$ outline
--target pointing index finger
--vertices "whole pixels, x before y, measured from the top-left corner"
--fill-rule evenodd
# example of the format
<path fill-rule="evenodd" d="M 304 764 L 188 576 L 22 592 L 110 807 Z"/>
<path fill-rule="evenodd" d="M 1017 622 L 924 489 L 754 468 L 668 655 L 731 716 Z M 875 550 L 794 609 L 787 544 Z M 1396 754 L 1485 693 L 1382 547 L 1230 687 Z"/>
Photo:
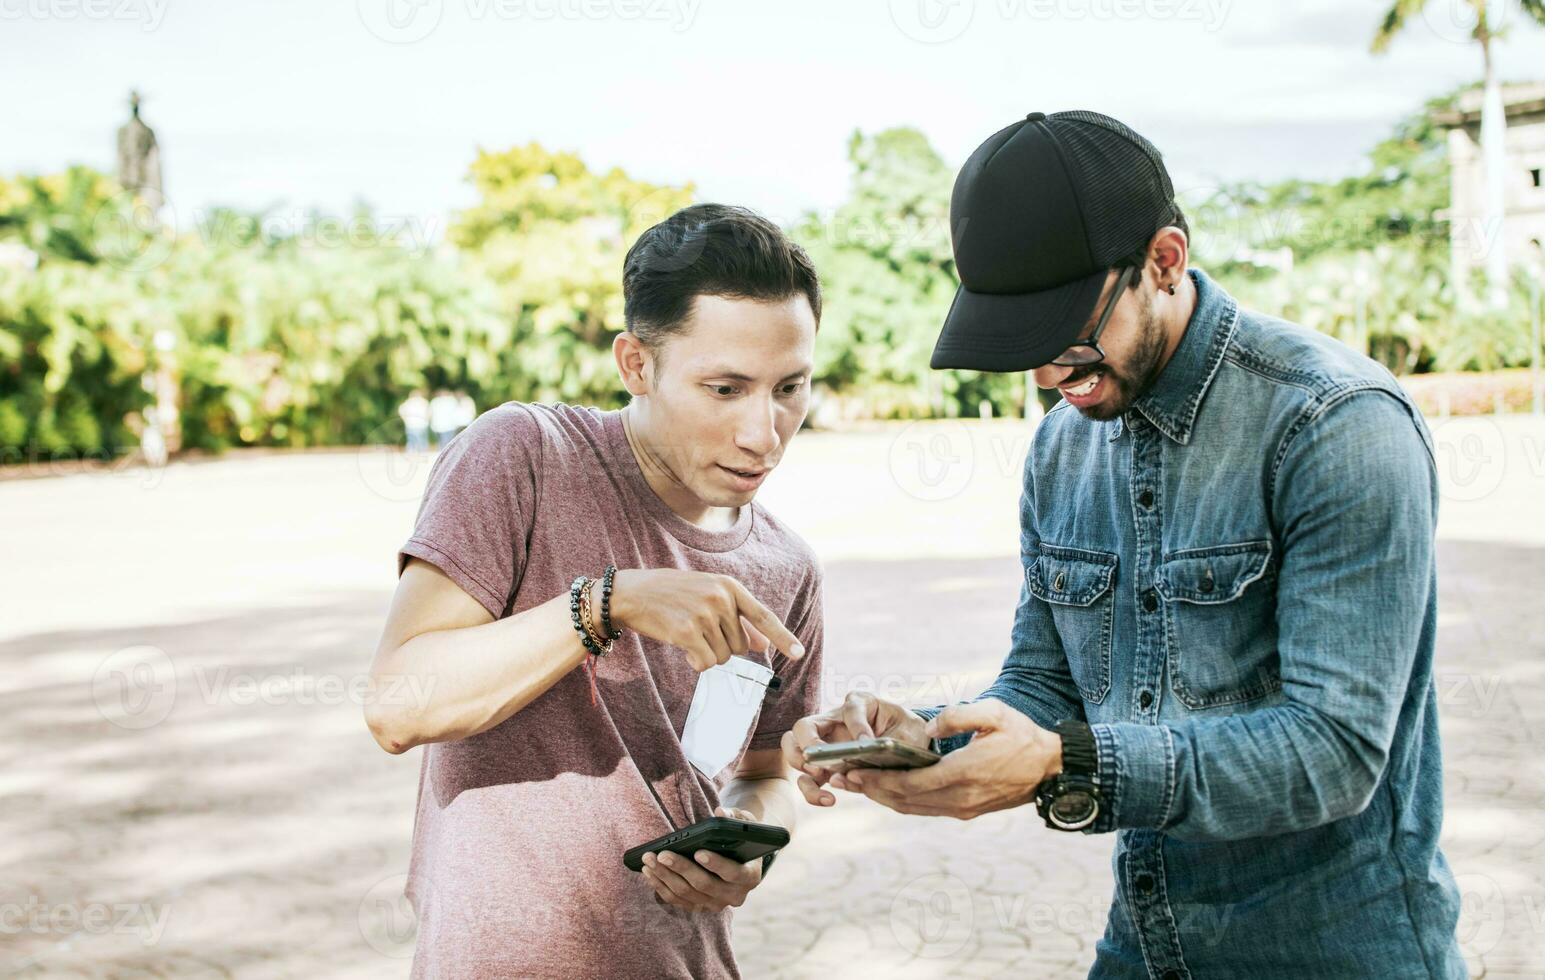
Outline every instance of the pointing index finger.
<path fill-rule="evenodd" d="M 784 624 L 740 583 L 732 579 L 737 605 L 740 613 L 769 640 L 775 649 L 783 651 L 791 659 L 801 659 L 805 653 L 804 646 Z"/>

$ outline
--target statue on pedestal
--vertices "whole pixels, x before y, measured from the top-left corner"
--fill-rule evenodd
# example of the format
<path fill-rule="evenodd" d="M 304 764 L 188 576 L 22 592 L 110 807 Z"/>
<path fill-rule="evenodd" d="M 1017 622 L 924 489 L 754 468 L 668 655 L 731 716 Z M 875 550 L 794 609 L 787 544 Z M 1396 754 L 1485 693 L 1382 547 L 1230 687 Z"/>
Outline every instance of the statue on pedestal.
<path fill-rule="evenodd" d="M 140 119 L 140 97 L 138 92 L 130 92 L 131 119 L 117 132 L 117 176 L 121 186 L 138 194 L 153 213 L 159 210 L 164 201 L 159 150 L 154 132 Z"/>

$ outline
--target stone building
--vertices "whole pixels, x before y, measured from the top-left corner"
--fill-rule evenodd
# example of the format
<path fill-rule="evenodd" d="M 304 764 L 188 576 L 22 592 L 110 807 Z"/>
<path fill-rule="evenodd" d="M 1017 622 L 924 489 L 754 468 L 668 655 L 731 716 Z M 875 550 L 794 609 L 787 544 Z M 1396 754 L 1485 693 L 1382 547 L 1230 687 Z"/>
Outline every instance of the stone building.
<path fill-rule="evenodd" d="M 1502 85 L 1505 127 L 1504 245 L 1510 266 L 1545 261 L 1541 246 L 1545 239 L 1545 82 Z M 1435 114 L 1434 121 L 1447 129 L 1451 169 L 1450 232 L 1455 271 L 1483 266 L 1490 232 L 1485 223 L 1485 164 L 1480 141 L 1482 89 L 1478 87 L 1461 93 L 1453 109 Z"/>

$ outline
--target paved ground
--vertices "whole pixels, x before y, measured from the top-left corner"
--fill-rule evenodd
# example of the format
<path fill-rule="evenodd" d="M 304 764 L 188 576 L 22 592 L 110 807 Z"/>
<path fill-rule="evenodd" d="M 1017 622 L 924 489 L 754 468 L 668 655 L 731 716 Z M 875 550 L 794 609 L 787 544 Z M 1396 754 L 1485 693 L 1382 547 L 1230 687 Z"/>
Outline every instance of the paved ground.
<path fill-rule="evenodd" d="M 369 452 L 249 457 L 166 469 L 0 482 L 0 943 L 0 976 L 405 976 L 413 937 L 401 895 L 418 757 L 389 758 L 364 735 L 354 697 L 392 587 L 392 553 L 412 523 L 424 462 Z M 1461 935 L 1476 976 L 1545 977 L 1545 782 L 1538 759 L 1545 742 L 1545 647 L 1538 605 L 1545 574 L 1545 427 L 1522 420 L 1453 421 L 1436 426 L 1445 484 L 1439 670 L 1449 796 L 1444 843 L 1466 890 Z M 1000 660 L 1018 580 L 1014 559 L 1015 481 L 1029 431 L 1022 424 L 937 424 L 801 437 L 763 498 L 805 532 L 828 562 L 830 698 L 857 684 L 927 704 L 969 695 L 985 685 Z M 736 946 L 749 977 L 890 976 L 1083 976 L 1109 900 L 1108 839 L 1050 836 L 1028 812 L 1001 813 L 970 823 L 903 818 L 846 795 L 834 811 L 809 811 L 796 843 L 736 921 Z"/>

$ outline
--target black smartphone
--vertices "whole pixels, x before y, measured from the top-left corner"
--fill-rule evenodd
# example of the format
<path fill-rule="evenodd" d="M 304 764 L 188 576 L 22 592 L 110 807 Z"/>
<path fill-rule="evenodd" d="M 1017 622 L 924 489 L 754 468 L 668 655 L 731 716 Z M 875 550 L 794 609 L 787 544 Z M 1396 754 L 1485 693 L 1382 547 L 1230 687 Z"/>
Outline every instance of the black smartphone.
<path fill-rule="evenodd" d="M 673 852 L 690 858 L 698 850 L 707 850 L 744 863 L 777 851 L 788 844 L 791 836 L 781 827 L 717 816 L 707 818 L 680 830 L 627 850 L 622 857 L 627 869 L 637 872 L 642 870 L 644 853 Z"/>

